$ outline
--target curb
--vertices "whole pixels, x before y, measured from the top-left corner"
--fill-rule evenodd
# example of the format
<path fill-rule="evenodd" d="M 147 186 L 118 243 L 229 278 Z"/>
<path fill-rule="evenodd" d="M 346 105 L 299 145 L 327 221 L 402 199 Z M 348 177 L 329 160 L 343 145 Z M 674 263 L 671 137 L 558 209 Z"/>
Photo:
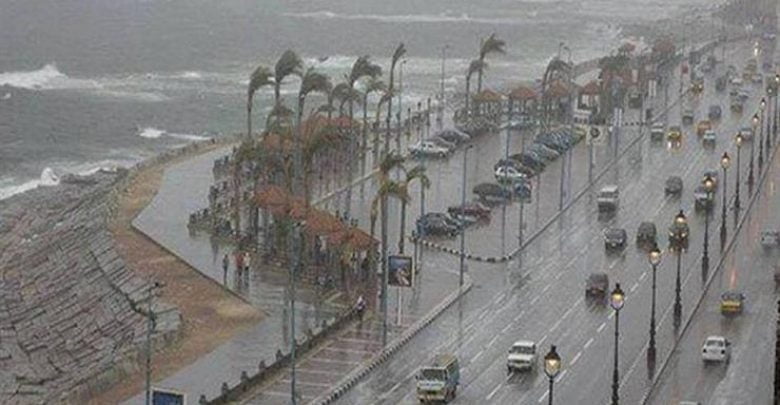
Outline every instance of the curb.
<path fill-rule="evenodd" d="M 351 372 L 334 385 L 334 388 L 314 399 L 311 403 L 318 405 L 326 405 L 330 404 L 341 397 L 372 371 L 387 360 L 413 337 L 429 324 L 456 301 L 470 290 L 473 285 L 468 275 L 463 286 L 449 295 L 431 311 L 414 323 L 411 327 L 407 329 L 396 339 L 365 363 Z"/>

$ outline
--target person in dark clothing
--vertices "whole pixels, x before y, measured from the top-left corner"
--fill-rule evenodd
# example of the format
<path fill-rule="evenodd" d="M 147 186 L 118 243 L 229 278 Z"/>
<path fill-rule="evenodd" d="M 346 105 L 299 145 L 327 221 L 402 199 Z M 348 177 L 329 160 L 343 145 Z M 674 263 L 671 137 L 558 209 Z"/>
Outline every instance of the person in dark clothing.
<path fill-rule="evenodd" d="M 223 257 L 222 263 L 223 271 L 223 282 L 226 283 L 228 270 L 229 264 L 229 258 L 227 254 L 226 253 Z"/>

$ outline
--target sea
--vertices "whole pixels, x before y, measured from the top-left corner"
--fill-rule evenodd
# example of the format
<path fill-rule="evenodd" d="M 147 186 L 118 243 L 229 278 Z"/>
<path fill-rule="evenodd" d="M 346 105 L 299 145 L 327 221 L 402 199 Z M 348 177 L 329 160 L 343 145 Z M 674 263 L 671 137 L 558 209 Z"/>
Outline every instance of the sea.
<path fill-rule="evenodd" d="M 627 40 L 646 47 L 645 39 L 633 37 L 623 27 L 634 24 L 648 24 L 683 13 L 714 7 L 712 0 L 183 0 L 0 0 L 0 199 L 40 186 L 55 185 L 65 173 L 86 174 L 104 168 L 126 167 L 165 150 L 191 142 L 243 132 L 246 124 L 246 88 L 250 72 L 259 64 L 271 66 L 285 49 L 297 50 L 306 63 L 339 81 L 359 55 L 369 55 L 387 71 L 391 53 L 400 41 L 407 48 L 403 76 L 403 105 L 414 106 L 439 92 L 443 50 L 446 56 L 444 82 L 447 95 L 465 91 L 465 68 L 477 54 L 481 39 L 493 33 L 507 42 L 506 55 L 489 56 L 484 87 L 501 90 L 541 76 L 548 61 L 566 44 L 575 62 L 605 55 Z M 254 121 L 256 129 L 261 127 L 272 97 L 270 88 L 256 94 Z M 282 85 L 282 95 L 292 100 L 298 83 L 292 78 Z"/>

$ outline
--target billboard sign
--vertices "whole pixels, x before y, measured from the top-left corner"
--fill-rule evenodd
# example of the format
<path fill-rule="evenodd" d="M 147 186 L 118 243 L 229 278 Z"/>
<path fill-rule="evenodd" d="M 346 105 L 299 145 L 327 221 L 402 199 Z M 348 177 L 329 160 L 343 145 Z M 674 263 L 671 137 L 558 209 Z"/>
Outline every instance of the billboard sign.
<path fill-rule="evenodd" d="M 186 395 L 182 393 L 167 389 L 160 388 L 154 387 L 151 392 L 152 400 L 152 405 L 186 405 Z"/>
<path fill-rule="evenodd" d="M 390 286 L 405 287 L 411 287 L 413 281 L 412 274 L 412 259 L 410 256 L 390 255 L 388 258 L 388 283 Z"/>

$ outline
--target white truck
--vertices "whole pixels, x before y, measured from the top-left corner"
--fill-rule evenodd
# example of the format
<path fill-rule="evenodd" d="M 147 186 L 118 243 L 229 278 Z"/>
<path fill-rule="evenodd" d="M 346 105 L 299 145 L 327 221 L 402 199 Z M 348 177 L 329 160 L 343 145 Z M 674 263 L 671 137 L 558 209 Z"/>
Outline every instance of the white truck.
<path fill-rule="evenodd" d="M 535 343 L 531 341 L 521 340 L 516 342 L 515 342 L 509 350 L 507 357 L 507 372 L 511 373 L 514 371 L 529 371 L 534 368 L 537 360 L 536 347 Z"/>
<path fill-rule="evenodd" d="M 597 196 L 597 204 L 599 212 L 613 211 L 617 210 L 619 203 L 619 189 L 617 185 L 609 185 L 602 188 L 599 192 Z"/>

